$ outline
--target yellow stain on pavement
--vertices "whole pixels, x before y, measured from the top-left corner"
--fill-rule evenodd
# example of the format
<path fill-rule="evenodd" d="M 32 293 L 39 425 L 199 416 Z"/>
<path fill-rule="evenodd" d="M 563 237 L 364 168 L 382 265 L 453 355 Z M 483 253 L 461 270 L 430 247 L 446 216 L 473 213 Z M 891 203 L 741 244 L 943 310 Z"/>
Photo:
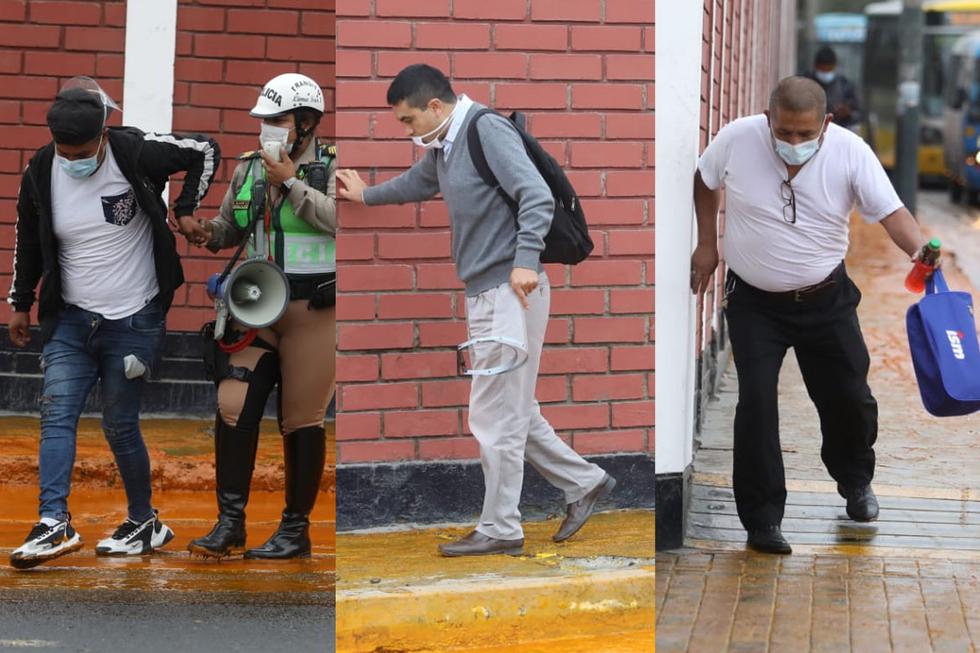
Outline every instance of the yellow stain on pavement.
<path fill-rule="evenodd" d="M 465 649 L 467 653 L 608 653 L 654 653 L 655 633 L 652 626 L 648 630 L 597 637 L 578 637 L 567 639 L 557 639 L 546 642 L 535 642 L 532 647 L 525 645 L 510 645 L 486 648 L 482 647 Z"/>
<path fill-rule="evenodd" d="M 295 595 L 329 592 L 334 588 L 335 548 L 334 503 L 332 493 L 323 492 L 311 517 L 312 558 L 283 561 L 246 561 L 239 557 L 219 561 L 192 555 L 186 551 L 188 541 L 209 531 L 217 514 L 213 492 L 154 491 L 154 506 L 159 509 L 161 519 L 175 531 L 175 538 L 155 554 L 144 556 L 101 557 L 94 554 L 95 542 L 111 533 L 126 517 L 125 496 L 121 488 L 109 490 L 86 487 L 71 492 L 70 503 L 73 524 L 83 541 L 83 549 L 26 571 L 17 571 L 7 565 L 7 558 L 12 550 L 19 546 L 37 519 L 37 488 L 29 486 L 0 486 L 0 503 L 4 508 L 0 516 L 0 589 L 59 589 L 67 591 L 111 589 L 149 592 L 166 591 L 188 592 L 271 593 L 291 593 Z M 250 496 L 248 511 L 248 546 L 258 546 L 276 529 L 283 506 L 283 492 L 253 491 Z"/>
<path fill-rule="evenodd" d="M 831 544 L 825 545 L 799 544 L 791 542 L 794 555 L 833 555 L 855 557 L 905 558 L 968 561 L 980 561 L 980 552 L 976 551 L 944 548 L 940 549 L 889 547 L 860 544 Z M 712 552 L 747 551 L 745 543 L 711 540 L 689 539 L 684 540 L 685 547 Z"/>
<path fill-rule="evenodd" d="M 651 650 L 655 603 L 654 518 L 652 511 L 597 513 L 580 533 L 567 542 L 556 544 L 549 539 L 558 525 L 557 520 L 525 524 L 525 556 L 439 557 L 435 546 L 448 535 L 452 540 L 469 530 L 460 528 L 338 535 L 337 652 L 398 651 L 601 651 L 630 653 Z M 596 643 L 621 640 L 619 648 L 596 647 Z"/>
<path fill-rule="evenodd" d="M 183 490 L 214 490 L 213 450 L 213 420 L 152 418 L 140 420 L 140 428 L 149 451 L 154 489 Z M 0 416 L 0 439 L 4 444 L 0 457 L 0 477 L 8 484 L 37 486 L 37 456 L 40 427 L 38 417 Z M 99 418 L 82 418 L 77 429 L 76 458 L 72 489 L 84 487 L 105 488 L 121 486 L 111 451 L 105 441 Z M 275 420 L 267 419 L 262 422 L 252 489 L 278 491 L 282 486 L 282 441 Z M 325 422 L 328 440 L 327 467 L 330 471 L 335 467 L 334 422 Z M 333 472 L 325 475 L 320 489 L 331 490 L 334 484 Z"/>

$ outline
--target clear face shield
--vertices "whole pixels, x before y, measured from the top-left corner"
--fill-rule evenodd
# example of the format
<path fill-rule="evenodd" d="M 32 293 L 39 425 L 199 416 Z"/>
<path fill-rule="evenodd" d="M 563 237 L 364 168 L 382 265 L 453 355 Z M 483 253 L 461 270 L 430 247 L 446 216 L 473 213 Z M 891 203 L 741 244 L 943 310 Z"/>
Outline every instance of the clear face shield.
<path fill-rule="evenodd" d="M 70 79 L 62 86 L 61 91 L 64 91 L 77 88 L 88 91 L 99 96 L 102 102 L 104 110 L 103 125 L 105 125 L 109 112 L 112 110 L 121 111 L 120 107 L 100 86 L 94 79 L 86 76 L 77 76 Z"/>
<path fill-rule="evenodd" d="M 457 354 L 459 374 L 472 377 L 501 375 L 519 368 L 528 361 L 527 344 L 506 336 L 493 335 L 473 338 L 457 346 Z"/>

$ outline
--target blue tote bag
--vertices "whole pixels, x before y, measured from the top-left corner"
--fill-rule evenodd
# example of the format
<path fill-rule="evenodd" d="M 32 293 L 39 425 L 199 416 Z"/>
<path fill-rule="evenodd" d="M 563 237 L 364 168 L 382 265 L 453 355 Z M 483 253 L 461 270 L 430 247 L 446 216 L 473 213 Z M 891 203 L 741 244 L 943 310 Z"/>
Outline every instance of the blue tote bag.
<path fill-rule="evenodd" d="M 965 292 L 950 291 L 940 268 L 927 283 L 925 296 L 907 311 L 906 321 L 908 336 L 914 368 L 923 403 L 927 411 L 936 416 L 951 416 L 966 415 L 980 410 L 980 355 L 971 295 Z"/>

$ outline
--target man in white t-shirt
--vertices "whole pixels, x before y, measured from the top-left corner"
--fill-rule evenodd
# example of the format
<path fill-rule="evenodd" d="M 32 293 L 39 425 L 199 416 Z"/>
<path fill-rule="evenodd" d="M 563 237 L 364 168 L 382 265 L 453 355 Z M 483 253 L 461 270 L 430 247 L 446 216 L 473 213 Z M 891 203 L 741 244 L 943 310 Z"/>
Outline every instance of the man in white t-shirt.
<path fill-rule="evenodd" d="M 123 482 L 127 500 L 127 520 L 95 546 L 97 555 L 139 555 L 151 552 L 171 540 L 173 531 L 161 522 L 151 503 L 150 460 L 139 427 L 140 397 L 151 369 L 155 368 L 164 334 L 166 313 L 184 277 L 161 193 L 171 174 L 187 172 L 173 211 L 182 230 L 197 224 L 191 216 L 208 189 L 221 155 L 215 141 L 199 136 L 144 133 L 132 127 L 106 127 L 107 117 L 117 106 L 92 79 L 76 77 L 60 92 L 46 115 L 53 141 L 36 151 L 24 173 L 18 199 L 13 283 L 8 300 L 14 309 L 8 328 L 13 345 L 24 348 L 31 339 L 30 314 L 39 281 L 38 306 L 43 377 L 39 455 L 39 520 L 9 560 L 16 569 L 29 568 L 79 549 L 83 542 L 71 523 L 68 504 L 79 416 L 95 383 L 101 382 L 103 429 Z"/>
<path fill-rule="evenodd" d="M 790 553 L 790 546 L 780 532 L 786 493 L 778 429 L 777 385 L 780 367 L 788 348 L 793 347 L 810 396 L 819 412 L 823 440 L 821 458 L 847 502 L 847 514 L 857 521 L 870 521 L 878 516 L 878 503 L 871 488 L 875 459 L 873 447 L 877 434 L 877 405 L 866 382 L 870 361 L 855 311 L 862 295 L 847 275 L 843 261 L 847 250 L 849 218 L 855 205 L 865 221 L 880 223 L 901 249 L 914 258 L 925 242 L 917 223 L 901 202 L 876 157 L 858 136 L 832 123 L 833 114 L 825 114 L 826 96 L 818 84 L 803 77 L 789 77 L 777 84 L 765 114 L 740 118 L 722 129 L 701 156 L 694 182 L 699 241 L 690 264 L 692 292 L 704 292 L 718 263 L 717 215 L 724 187 L 726 212 L 724 258 L 729 269 L 725 289 L 725 311 L 740 388 L 735 419 L 733 485 L 739 517 L 748 534 L 748 546 L 764 552 Z"/>

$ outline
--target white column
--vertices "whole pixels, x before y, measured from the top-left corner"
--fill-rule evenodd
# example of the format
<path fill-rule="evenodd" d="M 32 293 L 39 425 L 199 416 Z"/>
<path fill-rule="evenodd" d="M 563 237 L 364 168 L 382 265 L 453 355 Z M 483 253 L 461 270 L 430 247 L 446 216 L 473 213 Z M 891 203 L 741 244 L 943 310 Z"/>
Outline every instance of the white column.
<path fill-rule="evenodd" d="M 695 302 L 689 288 L 690 257 L 695 240 L 695 226 L 693 206 L 693 176 L 698 158 L 703 2 L 656 0 L 657 26 L 656 76 L 657 82 L 656 133 L 656 166 L 657 176 L 655 208 L 657 238 L 655 255 L 657 336 L 656 341 L 656 465 L 658 474 L 682 472 L 692 460 L 695 374 Z"/>
<path fill-rule="evenodd" d="M 174 73 L 176 38 L 177 0 L 128 0 L 127 5 L 123 110 L 124 125 L 137 127 L 145 131 L 168 132 L 172 130 Z"/>

